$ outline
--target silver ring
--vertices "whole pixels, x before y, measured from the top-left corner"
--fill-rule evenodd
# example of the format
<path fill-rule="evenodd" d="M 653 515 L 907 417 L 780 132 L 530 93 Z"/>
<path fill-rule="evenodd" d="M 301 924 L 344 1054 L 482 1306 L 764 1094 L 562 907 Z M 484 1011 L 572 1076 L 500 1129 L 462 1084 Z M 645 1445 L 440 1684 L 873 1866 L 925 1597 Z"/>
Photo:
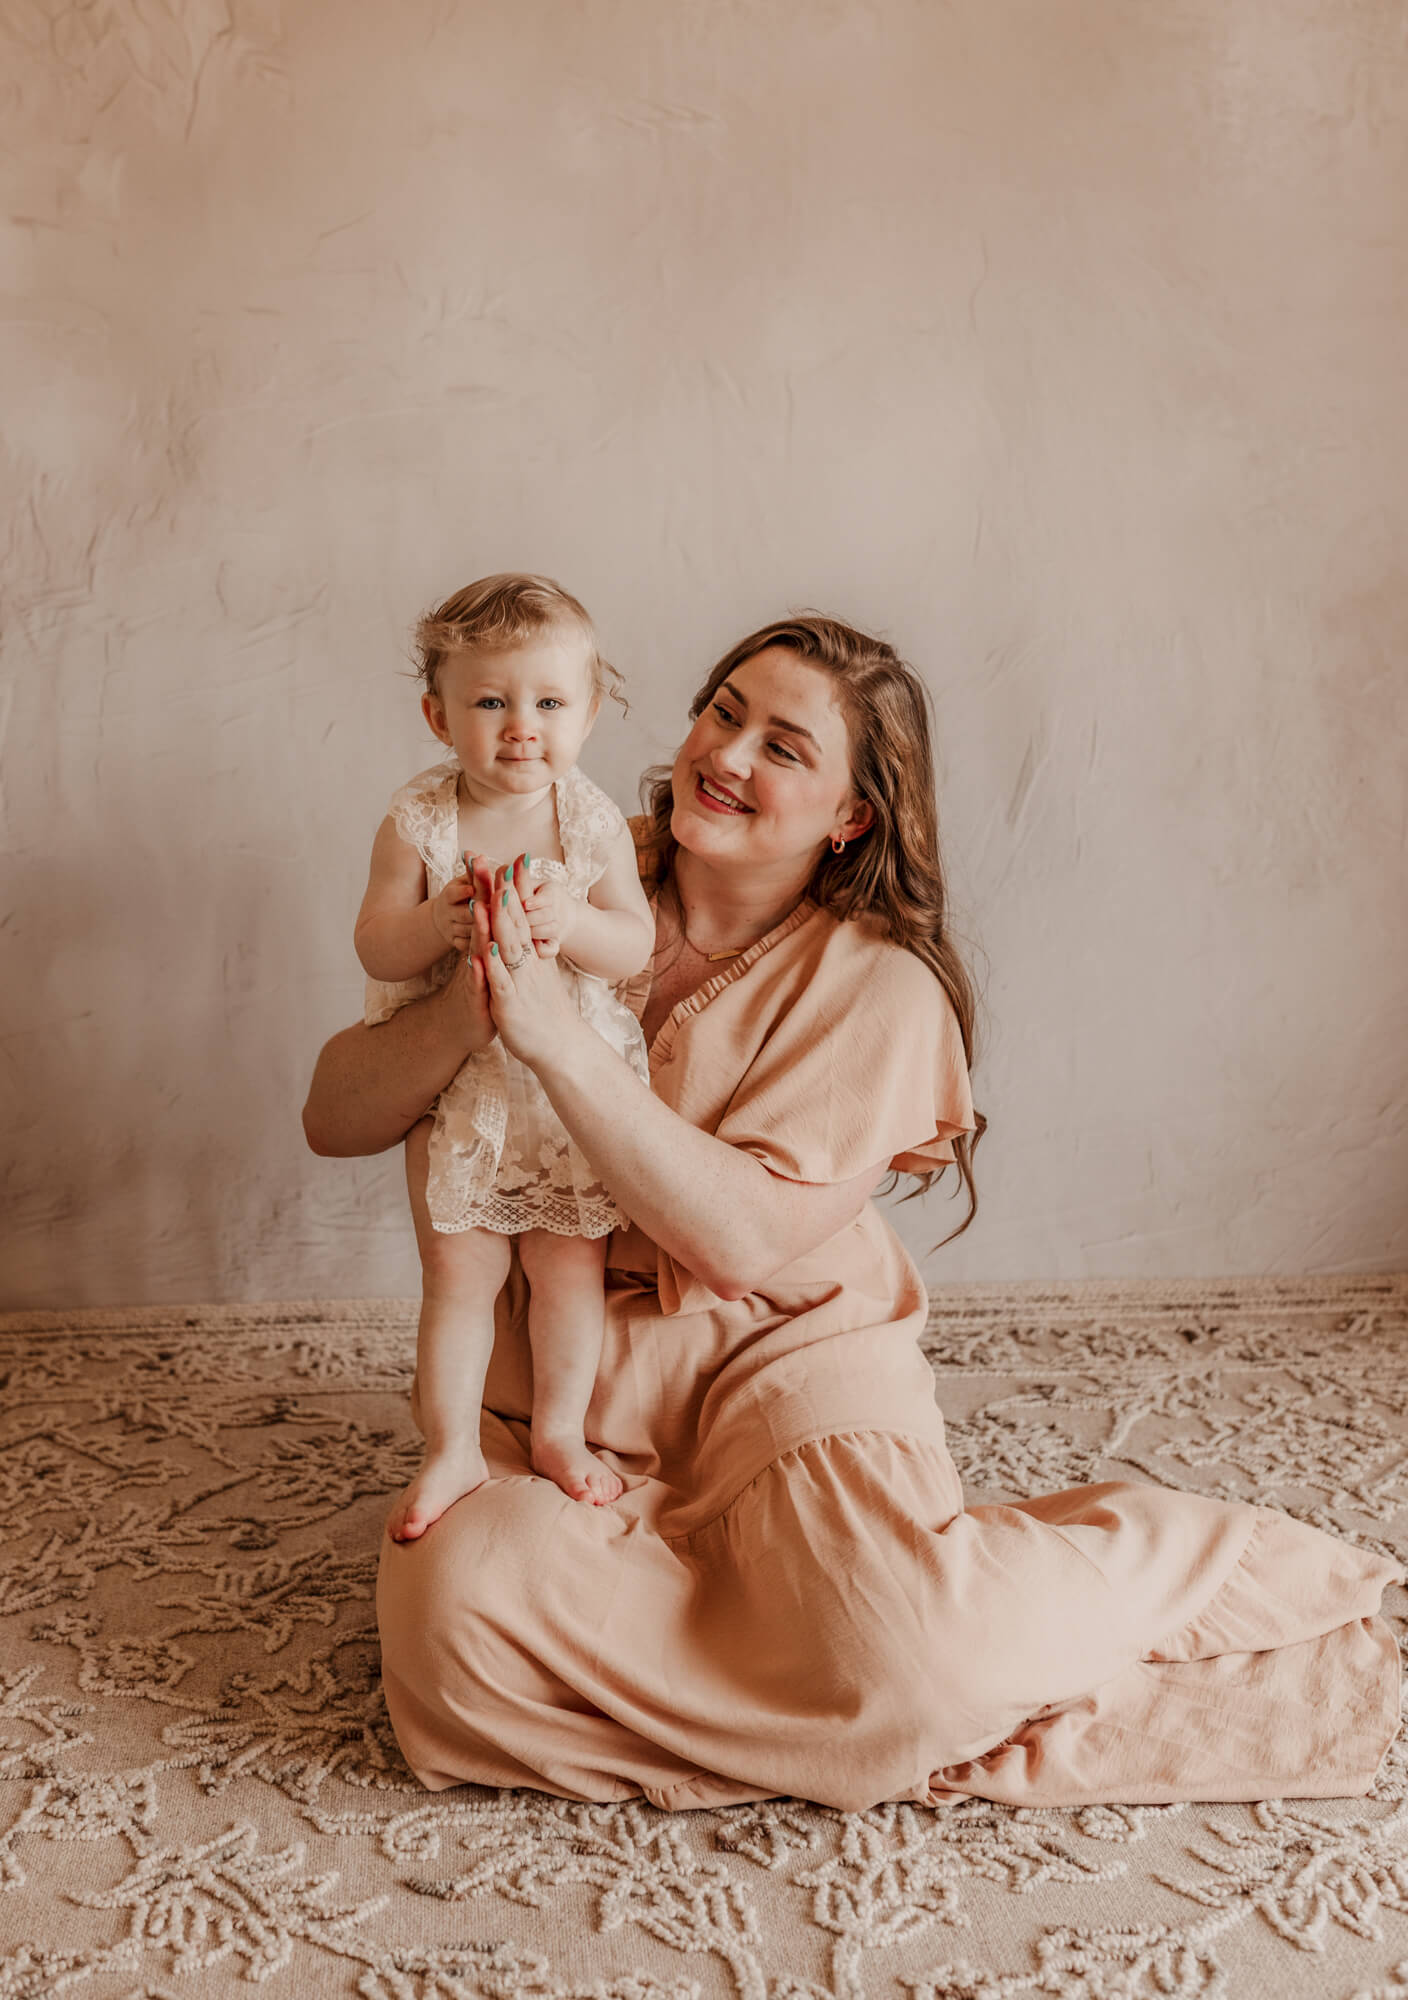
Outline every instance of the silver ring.
<path fill-rule="evenodd" d="M 517 970 L 522 964 L 526 962 L 527 954 L 523 952 L 518 958 L 511 960 L 505 958 L 503 962 L 506 968 L 512 972 Z"/>

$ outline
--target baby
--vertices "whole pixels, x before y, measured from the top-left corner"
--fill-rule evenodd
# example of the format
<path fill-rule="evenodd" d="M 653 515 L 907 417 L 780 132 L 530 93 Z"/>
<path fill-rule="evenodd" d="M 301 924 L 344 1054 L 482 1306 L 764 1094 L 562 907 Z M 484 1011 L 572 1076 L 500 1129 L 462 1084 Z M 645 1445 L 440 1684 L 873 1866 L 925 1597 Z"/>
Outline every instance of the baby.
<path fill-rule="evenodd" d="M 614 670 L 602 659 L 584 607 L 557 584 L 536 575 L 500 574 L 470 584 L 421 622 L 417 632 L 424 718 L 451 755 L 398 789 L 377 835 L 354 941 L 368 980 L 366 1020 L 374 1024 L 450 979 L 472 942 L 474 897 L 500 887 L 495 862 L 514 872 L 539 955 L 554 956 L 580 1014 L 647 1080 L 648 1070 L 639 1023 L 613 989 L 648 963 L 655 930 L 623 814 L 575 764 Z M 480 1446 L 480 1407 L 494 1335 L 494 1301 L 509 1271 L 513 1236 L 529 1289 L 528 1330 L 533 1364 L 532 1465 L 573 1498 L 600 1505 L 618 1498 L 623 1484 L 585 1445 L 583 1428 L 604 1338 L 604 1266 L 607 1235 L 623 1218 L 551 1108 L 535 1076 L 495 1039 L 467 1061 L 405 1140 L 407 1176 L 423 1276 L 412 1414 L 427 1443 L 422 1467 L 392 1511 L 388 1529 L 396 1540 L 413 1540 L 489 1475 Z"/>

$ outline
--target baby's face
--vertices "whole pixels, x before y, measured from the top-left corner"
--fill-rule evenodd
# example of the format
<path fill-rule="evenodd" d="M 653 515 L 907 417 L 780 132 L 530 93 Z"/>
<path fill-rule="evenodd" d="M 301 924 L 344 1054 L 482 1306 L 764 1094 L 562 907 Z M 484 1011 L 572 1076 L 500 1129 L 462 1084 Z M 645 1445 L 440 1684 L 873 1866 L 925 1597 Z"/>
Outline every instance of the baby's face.
<path fill-rule="evenodd" d="M 592 692 L 588 641 L 577 631 L 564 627 L 500 651 L 477 650 L 452 655 L 439 666 L 437 692 L 423 697 L 423 713 L 437 737 L 457 752 L 472 790 L 487 802 L 495 794 L 517 797 L 541 790 L 570 770 L 595 720 L 598 703 Z"/>

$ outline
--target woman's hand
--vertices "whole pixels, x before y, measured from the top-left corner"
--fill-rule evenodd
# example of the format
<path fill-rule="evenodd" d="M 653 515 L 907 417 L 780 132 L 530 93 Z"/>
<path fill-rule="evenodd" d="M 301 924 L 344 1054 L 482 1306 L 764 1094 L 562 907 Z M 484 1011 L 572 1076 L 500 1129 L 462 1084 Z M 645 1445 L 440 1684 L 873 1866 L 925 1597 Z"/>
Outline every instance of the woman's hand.
<path fill-rule="evenodd" d="M 371 1155 L 400 1143 L 469 1057 L 490 1044 L 496 1033 L 482 961 L 471 955 L 461 959 L 446 984 L 398 1009 L 389 1019 L 371 1027 L 360 1023 L 332 1037 L 319 1055 L 303 1116 L 305 1133 L 313 1152 L 327 1156 Z M 485 953 L 490 941 L 486 915 L 477 919 Z"/>
<path fill-rule="evenodd" d="M 480 958 L 478 918 L 476 922 L 475 964 L 482 967 L 487 983 L 487 1008 L 507 1051 L 535 1070 L 551 1056 L 559 1055 L 582 1022 L 568 995 L 555 959 L 538 956 L 520 892 L 528 884 L 522 858 L 509 869 L 502 867 L 495 872 L 488 916 L 492 936 Z"/>
<path fill-rule="evenodd" d="M 465 1042 L 467 1054 L 477 1053 L 495 1039 L 496 1027 L 491 1009 L 484 960 L 489 948 L 489 928 L 481 906 L 477 903 L 470 947 L 460 961 L 440 996 L 442 1003 L 452 1007 Z"/>

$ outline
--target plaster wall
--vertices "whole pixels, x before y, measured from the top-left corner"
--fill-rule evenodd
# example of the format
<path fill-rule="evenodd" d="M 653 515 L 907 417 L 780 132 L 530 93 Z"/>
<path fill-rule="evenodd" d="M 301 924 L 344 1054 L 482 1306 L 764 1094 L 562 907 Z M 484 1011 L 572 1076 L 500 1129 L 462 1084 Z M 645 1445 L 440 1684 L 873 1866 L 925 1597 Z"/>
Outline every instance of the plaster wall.
<path fill-rule="evenodd" d="M 884 632 L 924 671 L 937 701 L 947 855 L 986 993 L 980 1221 L 928 1267 L 933 1278 L 1369 1270 L 1404 1263 L 1404 699 L 1408 74 L 1400 8 L 1389 0 L 923 0 L 457 5 L 451 0 L 124 0 L 62 11 L 10 0 L 1 55 L 7 181 L 1 345 L 10 494 L 3 590 L 5 1304 L 409 1293 L 417 1279 L 398 1161 L 320 1162 L 303 1150 L 297 1114 L 316 1047 L 360 1008 L 351 930 L 372 832 L 392 786 L 432 757 L 404 666 L 415 614 L 458 583 L 501 566 L 545 569 L 585 598 L 630 686 L 631 717 L 599 723 L 587 764 L 628 808 L 640 768 L 669 754 L 701 672 L 737 635 L 789 606 L 815 603 Z M 935 1200 L 896 1211 L 919 1252 L 952 1223 Z"/>

